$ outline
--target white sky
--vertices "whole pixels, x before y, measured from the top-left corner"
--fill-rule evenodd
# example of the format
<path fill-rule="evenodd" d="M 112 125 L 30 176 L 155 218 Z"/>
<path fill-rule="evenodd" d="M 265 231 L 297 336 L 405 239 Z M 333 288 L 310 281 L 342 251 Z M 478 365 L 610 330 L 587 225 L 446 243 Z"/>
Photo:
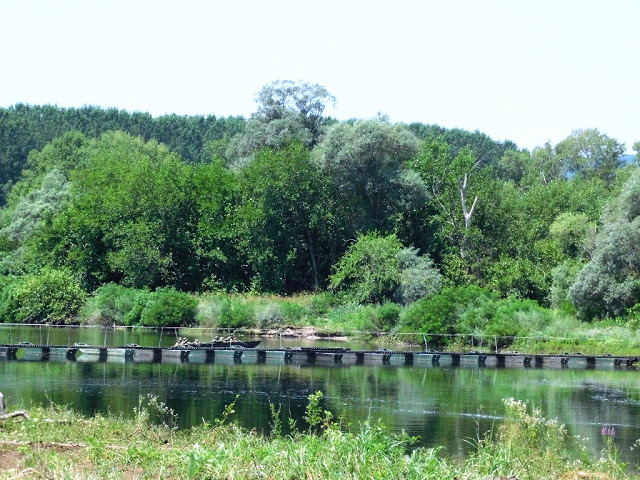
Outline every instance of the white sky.
<path fill-rule="evenodd" d="M 433 123 L 483 132 L 498 140 L 510 139 L 529 149 L 550 140 L 554 145 L 578 128 L 595 128 L 625 143 L 628 152 L 640 137 L 640 0 L 383 0 L 326 0 L 313 2 L 302 0 L 150 1 L 122 0 L 0 0 L 0 106 L 7 107 L 16 103 L 53 104 L 63 107 L 94 105 L 149 112 L 155 116 L 170 113 L 183 114 L 248 115 L 255 110 L 254 95 L 265 84 L 278 79 L 302 80 L 323 85 L 338 98 L 337 108 L 327 113 L 340 119 L 373 117 L 378 111 L 389 115 L 392 121 Z"/>

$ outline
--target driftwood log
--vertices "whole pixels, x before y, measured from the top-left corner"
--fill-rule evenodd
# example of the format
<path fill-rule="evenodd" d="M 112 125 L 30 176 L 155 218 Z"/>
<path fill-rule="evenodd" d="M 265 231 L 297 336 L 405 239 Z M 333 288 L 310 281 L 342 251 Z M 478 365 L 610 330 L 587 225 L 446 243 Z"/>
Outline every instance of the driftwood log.
<path fill-rule="evenodd" d="M 28 420 L 30 420 L 30 416 L 29 416 L 27 411 L 23 410 L 19 410 L 2 415 L 0 415 L 0 421 L 2 421 L 13 418 L 18 417 L 22 417 Z"/>

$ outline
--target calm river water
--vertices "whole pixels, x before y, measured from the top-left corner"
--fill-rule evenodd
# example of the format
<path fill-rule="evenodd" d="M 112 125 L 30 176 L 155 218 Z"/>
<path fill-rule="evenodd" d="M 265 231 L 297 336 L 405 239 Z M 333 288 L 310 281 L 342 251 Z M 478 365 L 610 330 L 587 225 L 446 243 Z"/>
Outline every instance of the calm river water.
<path fill-rule="evenodd" d="M 237 398 L 235 419 L 242 426 L 268 432 L 270 419 L 269 404 L 280 405 L 284 424 L 292 417 L 301 425 L 309 394 L 319 391 L 324 393 L 323 407 L 353 424 L 367 419 L 379 421 L 394 433 L 404 431 L 420 438 L 419 445 L 444 447 L 444 454 L 461 456 L 472 449 L 473 440 L 500 422 L 503 412 L 502 399 L 511 397 L 522 400 L 542 409 L 544 415 L 566 424 L 570 435 L 588 436 L 587 447 L 593 457 L 605 447 L 600 433 L 603 426 L 615 426 L 617 443 L 624 459 L 635 465 L 640 464 L 640 450 L 629 449 L 640 436 L 640 372 L 634 370 L 518 369 L 370 366 L 332 367 L 289 365 L 250 364 L 232 365 L 179 363 L 173 364 L 53 362 L 8 361 L 0 358 L 0 390 L 10 406 L 58 403 L 87 414 L 112 412 L 131 416 L 140 396 L 153 394 L 176 411 L 180 425 L 184 427 L 220 418 L 225 406 Z M 68 339 L 93 344 L 121 345 L 127 343 L 172 345 L 176 336 L 147 331 L 137 333 L 99 330 L 21 328 L 19 332 L 0 325 L 0 344 L 24 340 L 39 344 L 41 336 L 48 335 L 50 343 L 66 344 Z M 280 340 L 272 340 L 266 346 L 280 346 Z M 303 345 L 300 340 L 290 340 L 287 345 Z M 353 348 L 363 347 L 357 344 L 339 344 Z"/>

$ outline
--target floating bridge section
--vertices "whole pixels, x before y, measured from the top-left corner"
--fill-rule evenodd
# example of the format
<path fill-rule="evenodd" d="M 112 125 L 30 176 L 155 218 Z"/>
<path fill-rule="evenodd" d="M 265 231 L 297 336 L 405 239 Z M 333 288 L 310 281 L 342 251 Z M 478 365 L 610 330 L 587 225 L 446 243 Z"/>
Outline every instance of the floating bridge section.
<path fill-rule="evenodd" d="M 289 348 L 271 349 L 228 347 L 180 347 L 166 348 L 131 345 L 117 347 L 95 346 L 79 344 L 71 345 L 38 345 L 22 343 L 0 345 L 0 359 L 12 360 L 51 361 L 105 362 L 164 363 L 281 364 L 339 366 L 362 365 L 417 366 L 443 366 L 456 367 L 463 366 L 529 368 L 580 368 L 584 369 L 611 368 L 637 369 L 639 357 L 606 355 L 594 356 L 579 354 L 541 354 L 466 352 L 443 352 L 432 350 L 421 352 L 382 350 L 352 350 L 344 348 Z"/>

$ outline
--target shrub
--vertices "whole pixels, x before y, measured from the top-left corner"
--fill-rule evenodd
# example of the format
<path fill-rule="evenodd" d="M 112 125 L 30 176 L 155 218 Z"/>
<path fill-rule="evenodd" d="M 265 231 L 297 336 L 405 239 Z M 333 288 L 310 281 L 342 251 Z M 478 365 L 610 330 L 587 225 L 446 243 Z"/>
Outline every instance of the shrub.
<path fill-rule="evenodd" d="M 375 307 L 369 305 L 366 306 L 355 303 L 349 303 L 335 308 L 329 312 L 328 320 L 323 326 L 330 328 L 338 328 L 346 330 L 365 331 L 370 331 L 374 329 L 372 320 L 375 316 Z"/>
<path fill-rule="evenodd" d="M 196 316 L 196 320 L 199 325 L 211 327 L 218 325 L 218 319 L 220 314 L 221 306 L 218 295 L 203 295 L 199 299 Z"/>
<path fill-rule="evenodd" d="M 285 323 L 285 318 L 279 305 L 275 303 L 269 303 L 256 310 L 256 316 L 257 326 L 260 328 L 271 328 L 281 326 Z"/>
<path fill-rule="evenodd" d="M 255 322 L 255 309 L 250 303 L 243 299 L 239 298 L 230 299 L 228 298 L 221 299 L 221 303 L 218 321 L 218 326 L 224 328 L 240 328 L 253 326 Z"/>
<path fill-rule="evenodd" d="M 308 313 L 308 309 L 301 305 L 288 301 L 284 301 L 279 304 L 279 306 L 283 316 L 283 321 L 286 323 L 291 323 L 295 324 L 300 322 Z"/>
<path fill-rule="evenodd" d="M 484 329 L 484 334 L 507 337 L 508 336 L 523 336 L 535 331 L 540 331 L 551 323 L 551 311 L 545 309 L 532 300 L 525 300 L 514 297 L 509 297 L 496 302 L 494 314 Z"/>
<path fill-rule="evenodd" d="M 171 288 L 160 288 L 153 292 L 148 294 L 146 304 L 140 314 L 140 319 L 139 323 L 144 326 L 162 327 L 163 326 L 185 326 L 192 325 L 195 321 L 196 309 L 198 302 L 192 295 L 177 291 Z"/>
<path fill-rule="evenodd" d="M 108 324 L 129 324 L 127 315 L 134 309 L 138 297 L 143 291 L 125 287 L 113 283 L 109 283 L 99 287 L 87 301 L 81 311 L 81 316 L 84 321 L 90 323 L 107 325 Z"/>
<path fill-rule="evenodd" d="M 138 290 L 138 293 L 135 298 L 132 309 L 127 313 L 125 315 L 122 322 L 126 325 L 141 325 L 141 315 L 150 299 L 152 293 L 147 290 Z"/>
<path fill-rule="evenodd" d="M 311 313 L 316 316 L 326 315 L 330 310 L 338 304 L 338 300 L 332 293 L 328 292 L 324 292 L 319 294 L 314 295 L 311 300 Z"/>
<path fill-rule="evenodd" d="M 6 285 L 2 292 L 2 299 L 0 303 L 0 316 L 11 321 L 21 323 L 71 323 L 78 311 L 85 301 L 86 293 L 80 286 L 75 277 L 69 271 L 47 268 L 39 273 L 27 275 L 13 279 L 6 280 Z"/>
<path fill-rule="evenodd" d="M 372 320 L 372 326 L 375 331 L 389 331 L 396 327 L 398 323 L 401 310 L 401 307 L 397 304 L 389 302 L 382 305 L 375 310 Z"/>
<path fill-rule="evenodd" d="M 396 287 L 395 297 L 399 302 L 405 305 L 434 294 L 440 290 L 442 282 L 440 274 L 428 255 L 418 256 L 418 250 L 411 247 L 401 249 L 396 255 L 400 265 L 400 270 L 397 289 Z"/>
<path fill-rule="evenodd" d="M 383 238 L 376 233 L 359 236 L 356 242 L 352 244 L 336 266 L 334 275 L 330 277 L 330 287 L 333 291 L 342 293 L 348 300 L 363 303 L 379 303 L 391 298 L 397 287 L 399 279 L 400 264 L 396 254 L 403 248 L 400 241 L 394 234 Z"/>
<path fill-rule="evenodd" d="M 577 260 L 568 260 L 553 268 L 551 272 L 552 286 L 551 286 L 549 299 L 552 307 L 559 309 L 567 313 L 576 313 L 575 307 L 569 300 L 569 289 L 575 281 L 578 273 L 583 265 Z"/>
<path fill-rule="evenodd" d="M 350 247 L 335 267 L 335 272 L 330 279 L 331 290 L 342 294 L 347 301 L 366 303 L 381 303 L 395 299 L 405 304 L 409 303 L 432 294 L 439 290 L 441 285 L 440 275 L 428 256 L 419 257 L 416 248 L 404 248 L 399 239 L 394 235 L 383 237 L 375 233 L 359 236 L 357 241 Z"/>
<path fill-rule="evenodd" d="M 476 286 L 466 287 L 447 287 L 431 297 L 419 300 L 405 308 L 400 317 L 401 330 L 408 332 L 418 332 L 438 335 L 455 333 L 458 327 L 459 318 L 464 311 L 484 301 L 484 297 L 498 299 L 497 294 Z M 440 343 L 447 343 L 445 339 Z"/>

